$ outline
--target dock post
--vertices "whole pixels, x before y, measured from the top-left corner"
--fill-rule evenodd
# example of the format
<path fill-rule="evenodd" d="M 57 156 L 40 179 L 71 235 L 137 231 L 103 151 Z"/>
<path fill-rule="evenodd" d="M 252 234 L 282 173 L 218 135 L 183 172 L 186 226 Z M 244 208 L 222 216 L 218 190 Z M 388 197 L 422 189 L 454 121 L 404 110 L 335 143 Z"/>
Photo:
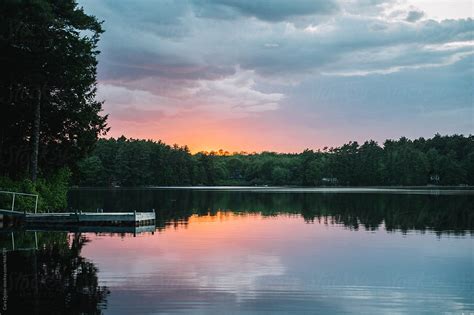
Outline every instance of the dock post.
<path fill-rule="evenodd" d="M 14 234 L 15 233 L 11 232 L 12 247 L 13 252 L 15 249 L 15 245 Z"/>
<path fill-rule="evenodd" d="M 38 242 L 37 233 L 35 230 L 34 234 L 35 232 L 35 249 L 38 250 Z"/>
<path fill-rule="evenodd" d="M 15 199 L 16 194 L 14 192 L 12 195 L 12 202 L 11 211 L 14 211 Z"/>

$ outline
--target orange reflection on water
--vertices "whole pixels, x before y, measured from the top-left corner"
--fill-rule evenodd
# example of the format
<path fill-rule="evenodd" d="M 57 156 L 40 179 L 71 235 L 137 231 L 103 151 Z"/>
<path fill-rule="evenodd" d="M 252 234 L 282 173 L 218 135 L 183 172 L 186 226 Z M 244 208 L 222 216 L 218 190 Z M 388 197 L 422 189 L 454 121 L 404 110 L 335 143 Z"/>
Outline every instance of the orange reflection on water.
<path fill-rule="evenodd" d="M 108 260 L 117 262 L 117 252 L 129 262 L 139 253 L 142 260 L 158 260 L 163 259 L 162 255 L 172 253 L 174 257 L 179 255 L 179 260 L 195 260 L 198 256 L 207 257 L 226 255 L 234 255 L 240 252 L 249 252 L 260 253 L 273 250 L 276 245 L 284 251 L 289 250 L 298 243 L 310 241 L 314 247 L 319 241 L 324 242 L 330 239 L 334 240 L 347 233 L 343 231 L 335 231 L 320 223 L 307 224 L 301 216 L 297 215 L 262 216 L 261 214 L 235 213 L 224 211 L 219 211 L 215 214 L 201 215 L 192 215 L 185 226 L 169 227 L 162 231 L 152 234 L 127 235 L 120 238 L 116 237 L 88 235 L 94 241 L 83 249 L 86 256 L 95 257 L 100 260 Z M 110 256 L 104 254 L 110 251 Z"/>

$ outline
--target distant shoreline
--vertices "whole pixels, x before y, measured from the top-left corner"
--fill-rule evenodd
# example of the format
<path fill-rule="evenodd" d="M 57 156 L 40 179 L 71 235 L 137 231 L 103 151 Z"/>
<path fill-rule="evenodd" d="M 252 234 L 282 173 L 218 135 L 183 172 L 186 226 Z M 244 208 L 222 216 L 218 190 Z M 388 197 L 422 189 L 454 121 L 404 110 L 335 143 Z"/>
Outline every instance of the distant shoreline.
<path fill-rule="evenodd" d="M 414 194 L 474 194 L 474 186 L 382 186 L 360 187 L 307 187 L 285 186 L 144 186 L 142 187 L 70 187 L 70 190 L 158 190 L 184 190 L 207 191 L 222 191 L 245 192 L 292 193 L 391 193 Z"/>

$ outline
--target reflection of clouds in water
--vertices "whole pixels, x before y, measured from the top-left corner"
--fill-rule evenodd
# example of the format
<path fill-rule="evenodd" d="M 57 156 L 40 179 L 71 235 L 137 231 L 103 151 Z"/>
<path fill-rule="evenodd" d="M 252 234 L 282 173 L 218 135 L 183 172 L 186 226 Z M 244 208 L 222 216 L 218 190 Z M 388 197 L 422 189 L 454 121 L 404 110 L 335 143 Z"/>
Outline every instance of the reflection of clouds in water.
<path fill-rule="evenodd" d="M 472 309 L 472 257 L 468 254 L 472 248 L 472 238 L 461 237 L 457 238 L 445 237 L 438 239 L 435 234 L 386 233 L 384 227 L 373 233 L 346 230 L 340 225 L 326 226 L 322 223 L 306 224 L 300 217 L 278 216 L 263 220 L 259 214 L 252 217 L 231 216 L 219 217 L 192 217 L 186 229 L 169 229 L 153 236 L 119 239 L 104 236 L 93 239 L 84 249 L 85 255 L 95 262 L 99 269 L 99 280 L 111 289 L 107 313 L 126 314 L 133 308 L 135 313 L 149 313 L 182 311 L 188 313 L 248 312 L 259 310 L 282 314 L 299 312 L 341 313 L 348 312 L 373 313 L 379 309 L 381 313 L 460 312 Z"/>
<path fill-rule="evenodd" d="M 195 296 L 200 295 L 199 291 L 206 292 L 216 292 L 230 294 L 239 302 L 245 299 L 255 299 L 261 290 L 267 288 L 270 283 L 273 288 L 281 287 L 280 279 L 285 275 L 286 268 L 283 264 L 279 256 L 254 253 L 245 254 L 228 250 L 226 256 L 214 255 L 210 252 L 193 260 L 181 256 L 174 252 L 166 251 L 144 256 L 139 254 L 133 255 L 113 256 L 106 261 L 98 262 L 101 280 L 113 289 L 129 289 L 135 287 L 150 286 L 163 292 L 176 290 L 185 291 L 187 295 Z M 284 286 L 285 291 L 289 289 L 290 279 L 286 279 Z M 290 285 L 296 289 L 298 284 Z"/>
<path fill-rule="evenodd" d="M 220 290 L 235 294 L 237 301 L 250 298 L 256 298 L 260 288 L 259 281 L 262 277 L 273 276 L 283 276 L 286 268 L 282 264 L 280 257 L 276 256 L 258 255 L 251 255 L 241 256 L 235 255 L 227 257 L 227 261 L 221 264 L 215 264 L 212 269 L 207 269 L 208 273 L 202 273 L 198 271 L 192 278 L 196 280 L 200 288 Z"/>
<path fill-rule="evenodd" d="M 337 292 L 338 299 L 347 311 L 350 312 L 357 308 L 357 313 L 371 313 L 376 308 L 379 313 L 403 314 L 412 313 L 422 313 L 427 312 L 426 300 L 430 300 L 429 310 L 439 310 L 440 314 L 442 310 L 453 310 L 457 312 L 469 312 L 472 303 L 467 300 L 463 301 L 460 297 L 450 294 L 442 294 L 434 292 L 418 291 L 414 289 L 390 287 L 370 286 L 345 286 L 341 287 L 335 287 L 331 289 Z"/>
<path fill-rule="evenodd" d="M 227 308 L 236 310 L 241 305 L 247 305 L 253 301 L 266 304 L 270 309 L 273 302 L 277 302 L 278 296 L 271 293 L 273 289 L 290 292 L 293 288 L 296 292 L 298 284 L 293 281 L 286 281 L 282 284 L 280 279 L 288 279 L 285 275 L 286 268 L 282 263 L 280 256 L 265 255 L 253 253 L 245 255 L 238 252 L 229 252 L 225 257 L 209 256 L 202 255 L 193 260 L 186 259 L 186 263 L 182 263 L 184 258 L 177 255 L 159 255 L 142 260 L 138 259 L 127 263 L 121 263 L 115 266 L 115 271 L 102 274 L 100 279 L 109 285 L 111 291 L 109 311 L 113 314 L 123 313 L 129 304 L 136 304 L 137 299 L 150 310 L 157 311 L 188 311 L 194 314 L 208 314 L 210 310 L 205 307 L 213 304 L 217 309 Z M 269 302 L 259 301 L 262 296 Z"/>
<path fill-rule="evenodd" d="M 283 276 L 286 269 L 278 256 L 255 255 L 243 256 L 233 255 L 214 263 L 209 264 L 205 261 L 199 260 L 182 265 L 177 257 L 171 259 L 162 257 L 153 262 L 146 260 L 137 260 L 121 266 L 113 271 L 100 274 L 105 278 L 113 278 L 113 283 L 108 284 L 122 287 L 136 284 L 157 283 L 164 289 L 168 287 L 185 286 L 189 288 L 200 289 L 212 291 L 225 291 L 236 295 L 237 299 L 254 297 L 259 289 L 259 284 L 264 277 Z M 114 277 L 117 273 L 125 277 Z"/>

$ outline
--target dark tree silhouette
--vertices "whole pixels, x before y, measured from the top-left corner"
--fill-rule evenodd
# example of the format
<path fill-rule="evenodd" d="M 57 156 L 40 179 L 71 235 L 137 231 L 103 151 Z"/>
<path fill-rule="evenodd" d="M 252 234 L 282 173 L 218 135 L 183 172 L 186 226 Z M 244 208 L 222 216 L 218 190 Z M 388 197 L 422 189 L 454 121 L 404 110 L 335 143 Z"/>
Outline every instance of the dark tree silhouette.
<path fill-rule="evenodd" d="M 45 176 L 62 166 L 74 167 L 75 163 L 89 152 L 99 135 L 106 131 L 105 117 L 99 115 L 103 105 L 95 99 L 96 85 L 97 43 L 102 32 L 101 23 L 94 17 L 86 14 L 79 8 L 74 0 L 18 0 L 0 2 L 0 49 L 2 53 L 0 57 L 0 67 L 2 71 L 0 78 L 0 174 L 15 178 L 26 176 L 28 169 L 31 180 L 35 181 L 40 169 Z"/>

